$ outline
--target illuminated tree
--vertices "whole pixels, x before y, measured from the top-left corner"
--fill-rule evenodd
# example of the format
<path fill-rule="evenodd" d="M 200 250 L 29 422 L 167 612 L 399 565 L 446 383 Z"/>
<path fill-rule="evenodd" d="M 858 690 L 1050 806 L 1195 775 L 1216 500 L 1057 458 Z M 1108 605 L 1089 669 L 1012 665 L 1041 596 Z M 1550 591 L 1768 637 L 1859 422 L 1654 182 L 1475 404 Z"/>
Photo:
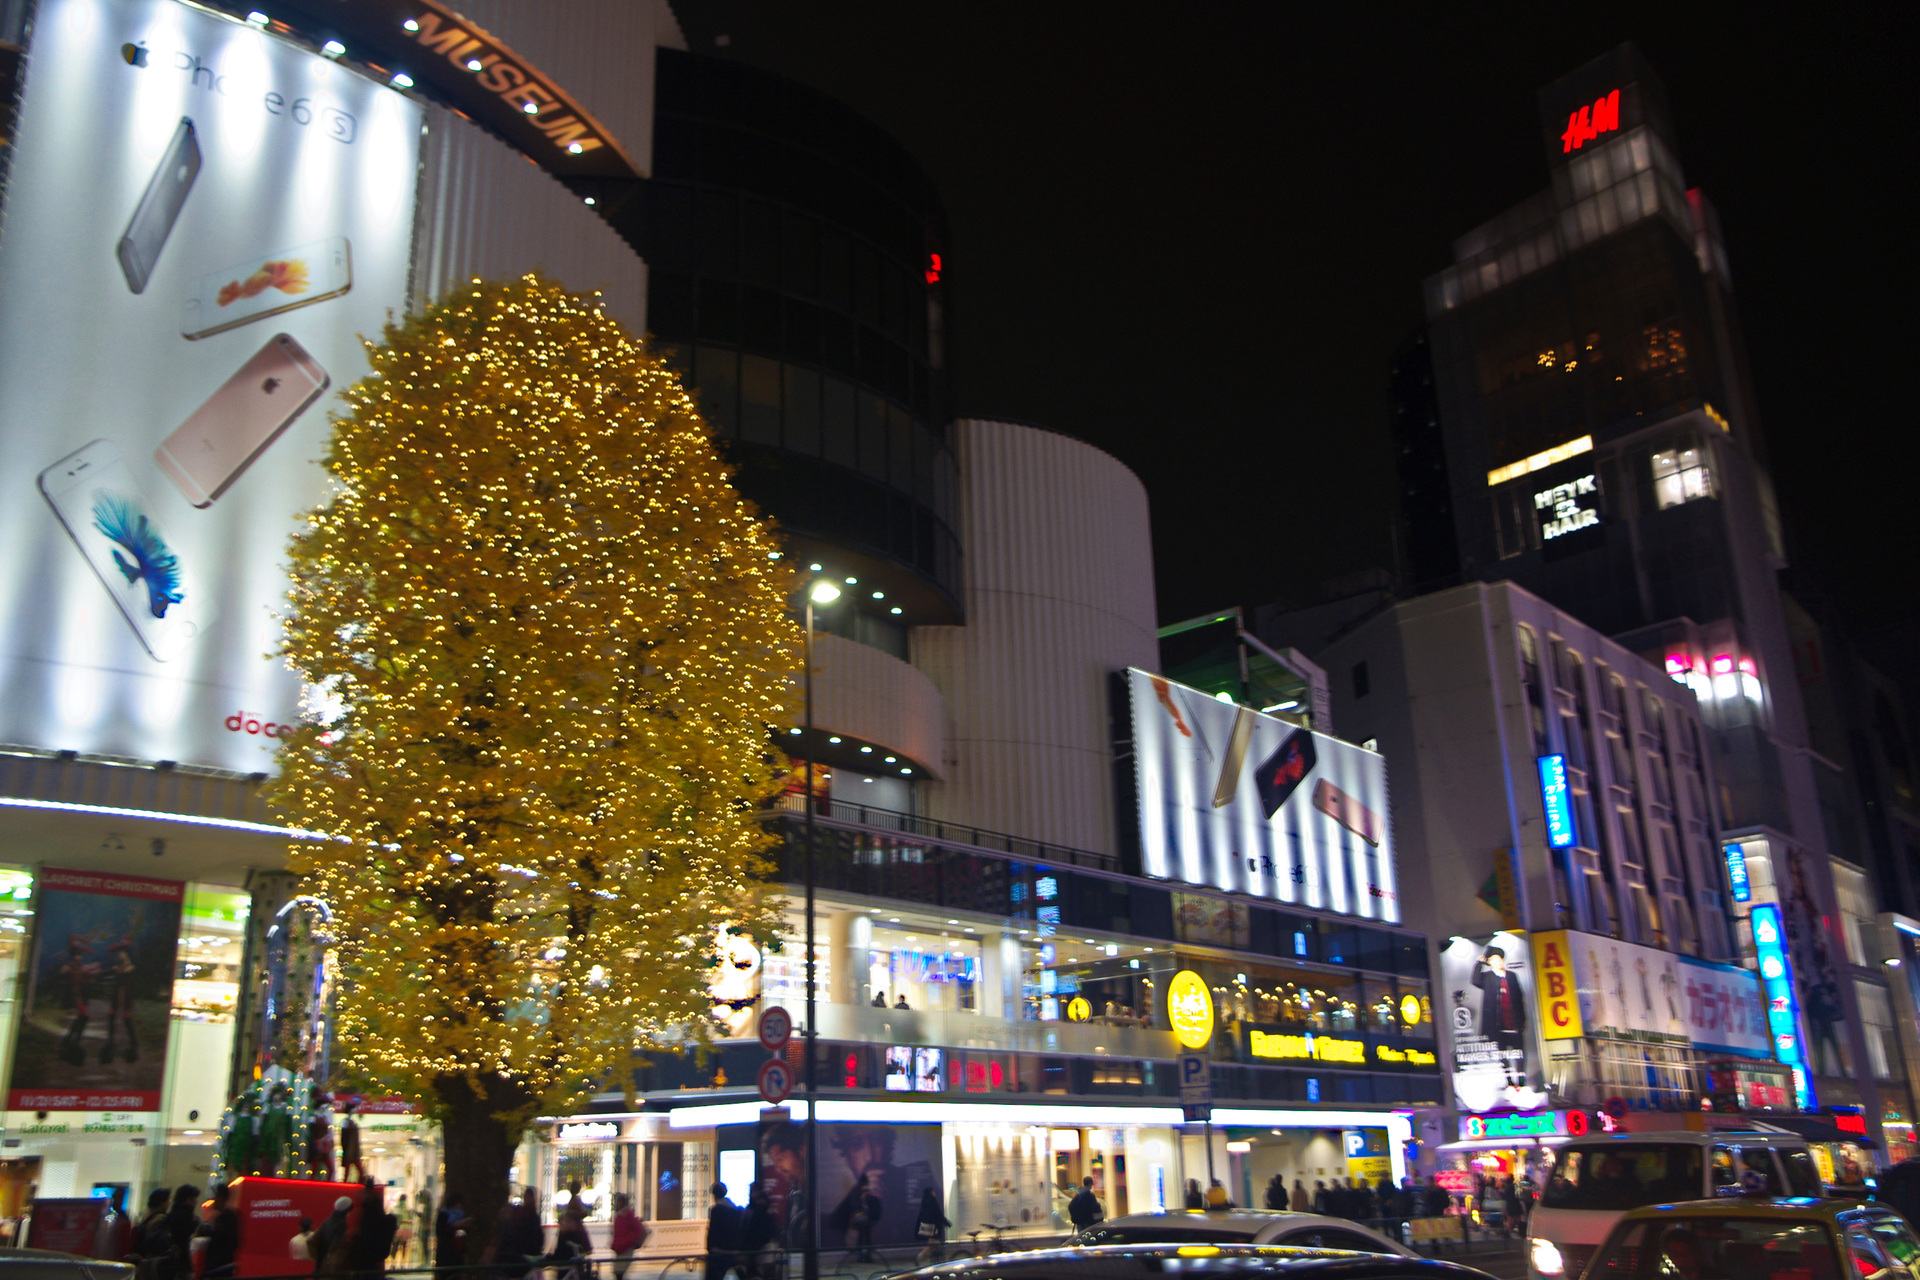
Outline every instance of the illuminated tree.
<path fill-rule="evenodd" d="M 637 1047 L 705 1033 L 716 930 L 773 935 L 759 810 L 779 786 L 768 726 L 787 720 L 800 639 L 784 604 L 790 578 L 768 529 L 735 491 L 693 403 L 667 366 L 602 313 L 597 302 L 531 276 L 508 284 L 474 282 L 369 345 L 373 374 L 349 390 L 325 462 L 337 485 L 294 542 L 286 657 L 314 689 L 308 722 L 284 745 L 274 795 L 294 824 L 336 839 L 291 845 L 291 864 L 334 909 L 342 965 L 335 1050 L 342 1082 L 414 1098 L 444 1126 L 446 1190 L 466 1196 L 473 1257 L 491 1236 L 515 1146 L 533 1117 L 573 1108 L 598 1089 L 630 1090 Z"/>

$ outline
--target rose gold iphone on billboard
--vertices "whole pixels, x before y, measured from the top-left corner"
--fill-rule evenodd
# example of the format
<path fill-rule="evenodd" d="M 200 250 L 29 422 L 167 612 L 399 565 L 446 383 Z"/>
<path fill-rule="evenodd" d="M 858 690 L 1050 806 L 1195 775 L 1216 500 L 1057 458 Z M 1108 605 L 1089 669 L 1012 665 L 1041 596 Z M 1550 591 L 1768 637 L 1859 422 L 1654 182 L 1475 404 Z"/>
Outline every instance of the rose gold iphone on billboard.
<path fill-rule="evenodd" d="M 156 462 L 194 507 L 206 508 L 231 486 L 253 461 L 325 391 L 331 381 L 327 372 L 292 336 L 278 333 L 154 450 Z"/>

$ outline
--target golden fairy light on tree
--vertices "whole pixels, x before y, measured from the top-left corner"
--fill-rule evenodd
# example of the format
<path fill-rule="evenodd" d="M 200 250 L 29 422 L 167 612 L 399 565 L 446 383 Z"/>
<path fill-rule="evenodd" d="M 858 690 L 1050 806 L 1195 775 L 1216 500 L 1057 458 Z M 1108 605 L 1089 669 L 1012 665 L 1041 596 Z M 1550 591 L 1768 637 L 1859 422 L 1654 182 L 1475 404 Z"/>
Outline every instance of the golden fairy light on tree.
<path fill-rule="evenodd" d="M 344 1079 L 416 1098 L 444 1125 L 447 1193 L 463 1193 L 473 1228 L 490 1235 L 516 1144 L 533 1116 L 574 1108 L 595 1091 L 631 1089 L 633 1051 L 664 1036 L 703 1034 L 717 930 L 773 936 L 775 910 L 760 888 L 763 805 L 779 785 L 767 727 L 787 720 L 800 639 L 785 606 L 791 580 L 768 529 L 736 492 L 691 399 L 666 365 L 584 297 L 532 276 L 508 284 L 474 282 L 369 345 L 373 374 L 349 390 L 326 460 L 337 489 L 294 540 L 286 657 L 315 690 L 311 720 L 284 745 L 275 795 L 295 825 L 336 835 L 335 842 L 291 845 L 291 863 L 334 909 L 342 973 L 335 1042 Z"/>

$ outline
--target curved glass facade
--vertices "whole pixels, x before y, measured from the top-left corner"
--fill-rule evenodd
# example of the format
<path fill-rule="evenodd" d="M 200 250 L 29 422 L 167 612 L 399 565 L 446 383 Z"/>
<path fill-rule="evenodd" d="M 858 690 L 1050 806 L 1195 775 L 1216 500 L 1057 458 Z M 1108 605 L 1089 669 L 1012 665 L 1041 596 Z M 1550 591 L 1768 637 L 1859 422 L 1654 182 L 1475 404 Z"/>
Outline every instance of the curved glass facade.
<path fill-rule="evenodd" d="M 924 173 L 897 143 L 849 109 L 815 92 L 752 68 L 662 48 L 659 56 L 653 177 L 620 218 L 649 265 L 649 322 L 656 338 L 675 353 L 740 471 L 738 485 L 790 532 L 902 567 L 936 590 L 917 594 L 906 624 L 957 621 L 959 590 L 955 467 L 944 436 L 943 331 L 944 213 Z"/>

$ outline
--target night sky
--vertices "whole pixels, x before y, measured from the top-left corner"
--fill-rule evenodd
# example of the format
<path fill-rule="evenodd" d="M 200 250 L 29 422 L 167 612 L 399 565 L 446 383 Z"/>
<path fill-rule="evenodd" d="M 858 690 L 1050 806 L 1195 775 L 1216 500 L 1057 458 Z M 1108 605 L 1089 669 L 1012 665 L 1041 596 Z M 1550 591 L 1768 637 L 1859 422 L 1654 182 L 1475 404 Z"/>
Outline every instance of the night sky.
<path fill-rule="evenodd" d="M 1546 160 L 1536 122 L 1536 89 L 1626 39 L 1635 41 L 1667 82 L 1686 178 L 1718 204 L 1796 572 L 1815 582 L 1857 629 L 1920 617 L 1913 350 L 1916 10 L 1595 5 L 1337 5 L 1348 25 L 1302 25 L 1304 6 L 675 0 L 692 49 L 773 70 L 836 96 L 892 133 L 925 164 L 950 211 L 953 399 L 959 414 L 1015 418 L 1071 433 L 1114 453 L 1144 479 L 1152 499 L 1160 617 L 1167 622 L 1228 604 L 1316 603 L 1328 578 L 1392 563 L 1388 364 L 1421 319 L 1420 281 L 1449 263 L 1452 239 L 1547 185 Z"/>

